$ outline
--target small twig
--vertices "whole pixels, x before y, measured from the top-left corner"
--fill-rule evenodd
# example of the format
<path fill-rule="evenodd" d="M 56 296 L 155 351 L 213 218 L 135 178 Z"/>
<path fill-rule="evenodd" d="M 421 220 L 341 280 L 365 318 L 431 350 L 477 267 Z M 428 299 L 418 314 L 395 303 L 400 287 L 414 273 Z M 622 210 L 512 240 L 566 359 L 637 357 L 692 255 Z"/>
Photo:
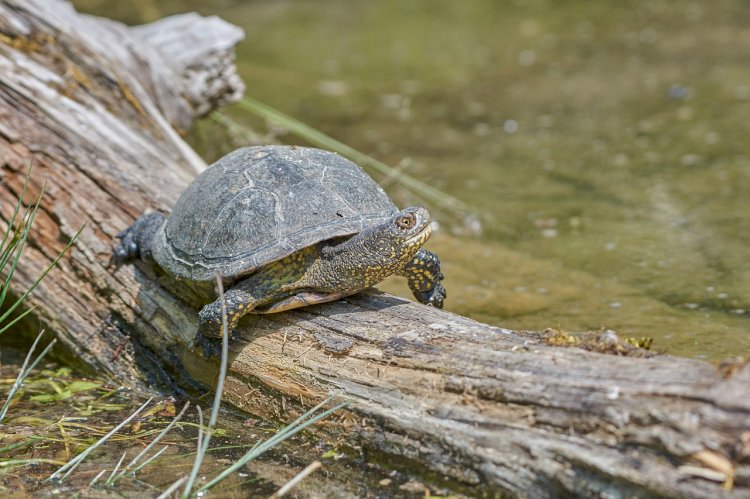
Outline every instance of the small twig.
<path fill-rule="evenodd" d="M 166 499 L 170 497 L 172 493 L 176 491 L 187 479 L 187 477 L 182 477 L 176 481 L 161 494 L 156 499 Z"/>
<path fill-rule="evenodd" d="M 104 469 L 103 469 L 92 479 L 88 486 L 91 487 L 93 487 L 98 480 L 105 474 L 106 470 Z"/>
<path fill-rule="evenodd" d="M 314 461 L 283 486 L 280 489 L 270 496 L 270 499 L 275 499 L 283 497 L 287 493 L 295 486 L 303 480 L 309 475 L 323 465 L 320 461 Z"/>

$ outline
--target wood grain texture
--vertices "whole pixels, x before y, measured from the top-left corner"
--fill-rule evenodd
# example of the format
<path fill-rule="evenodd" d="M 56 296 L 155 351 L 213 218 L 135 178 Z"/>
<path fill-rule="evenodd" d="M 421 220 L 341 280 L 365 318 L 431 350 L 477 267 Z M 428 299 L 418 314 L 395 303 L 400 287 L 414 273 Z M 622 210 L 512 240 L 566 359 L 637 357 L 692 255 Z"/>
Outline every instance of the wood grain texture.
<path fill-rule="evenodd" d="M 373 291 L 344 300 L 273 316 L 251 317 L 241 323 L 239 339 L 234 342 L 225 399 L 238 407 L 261 416 L 284 419 L 333 392 L 353 402 L 349 411 L 319 430 L 365 460 L 398 469 L 430 486 L 469 495 L 660 497 L 750 497 L 750 365 L 740 365 L 727 375 L 705 362 L 671 357 L 628 358 L 544 345 L 535 337 L 501 329 Z M 144 385 L 161 378 L 187 387 L 211 383 L 218 367 L 189 347 L 197 327 L 196 312 L 160 286 L 152 269 L 138 265 L 109 266 L 113 237 L 147 209 L 166 211 L 204 164 L 176 133 L 208 110 L 242 93 L 230 52 L 242 33 L 218 19 L 189 15 L 138 28 L 77 14 L 66 2 L 15 0 L 0 2 L 0 217 L 6 221 L 30 160 L 35 162 L 30 197 L 47 181 L 47 192 L 15 284 L 16 292 L 28 286 L 85 221 L 88 225 L 72 252 L 29 298 L 41 323 L 55 331 L 67 349 L 87 363 L 128 383 Z"/>

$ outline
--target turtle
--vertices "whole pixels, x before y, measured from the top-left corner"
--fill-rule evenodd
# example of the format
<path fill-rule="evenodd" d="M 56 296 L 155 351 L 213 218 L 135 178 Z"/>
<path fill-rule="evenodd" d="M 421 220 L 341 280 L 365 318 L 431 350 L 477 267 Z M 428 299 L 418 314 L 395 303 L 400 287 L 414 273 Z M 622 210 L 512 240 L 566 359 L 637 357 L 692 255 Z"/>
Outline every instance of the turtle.
<path fill-rule="evenodd" d="M 336 153 L 309 147 L 269 145 L 240 148 L 221 158 L 198 175 L 177 200 L 169 217 L 157 212 L 145 214 L 117 236 L 119 241 L 112 254 L 117 263 L 139 259 L 153 265 L 186 289 L 197 290 L 201 306 L 196 344 L 203 347 L 206 356 L 216 353 L 223 333 L 221 300 L 212 289 L 218 272 L 221 276 L 230 333 L 245 314 L 270 314 L 347 297 L 378 283 L 393 274 L 404 276 L 415 298 L 421 303 L 441 308 L 446 297 L 439 257 L 421 247 L 431 235 L 432 225 L 429 211 L 420 205 L 399 210 L 382 188 L 357 165 Z"/>

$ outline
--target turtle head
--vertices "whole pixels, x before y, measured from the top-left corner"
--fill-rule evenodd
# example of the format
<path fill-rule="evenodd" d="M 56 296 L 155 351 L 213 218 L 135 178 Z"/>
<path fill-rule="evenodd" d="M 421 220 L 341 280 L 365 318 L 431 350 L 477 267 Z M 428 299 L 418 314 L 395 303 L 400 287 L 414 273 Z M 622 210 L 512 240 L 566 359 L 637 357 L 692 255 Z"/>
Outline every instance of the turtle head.
<path fill-rule="evenodd" d="M 310 274 L 309 284 L 320 289 L 356 291 L 377 284 L 389 276 L 401 271 L 431 235 L 431 219 L 428 211 L 422 207 L 412 207 L 403 210 L 381 224 L 366 229 L 349 239 L 323 248 L 321 252 L 322 259 Z"/>
<path fill-rule="evenodd" d="M 422 207 L 412 207 L 403 210 L 379 225 L 366 229 L 349 240 L 345 261 L 348 266 L 349 279 L 355 283 L 352 287 L 360 289 L 374 285 L 402 269 L 415 255 L 431 234 L 431 219 L 428 211 Z"/>
<path fill-rule="evenodd" d="M 382 247 L 387 246 L 391 250 L 390 254 L 394 257 L 405 262 L 414 256 L 431 235 L 431 219 L 428 211 L 424 208 L 419 206 L 404 209 L 387 222 L 373 230 L 380 240 L 385 242 L 378 245 Z"/>

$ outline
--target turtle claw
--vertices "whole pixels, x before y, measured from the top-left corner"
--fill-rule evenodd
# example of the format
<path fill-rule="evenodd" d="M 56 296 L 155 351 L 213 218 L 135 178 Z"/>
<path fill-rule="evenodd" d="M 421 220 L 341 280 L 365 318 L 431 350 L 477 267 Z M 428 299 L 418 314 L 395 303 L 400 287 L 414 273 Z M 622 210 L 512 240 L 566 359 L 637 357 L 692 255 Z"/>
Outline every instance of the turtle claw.
<path fill-rule="evenodd" d="M 438 284 L 431 289 L 414 293 L 418 301 L 426 305 L 441 309 L 443 308 L 443 301 L 447 296 L 447 292 L 441 284 Z"/>
<path fill-rule="evenodd" d="M 193 341 L 192 348 L 202 348 L 204 359 L 211 359 L 211 357 L 215 357 L 221 360 L 222 348 L 222 337 L 210 337 L 203 334 L 199 331 L 196 335 Z M 238 335 L 236 331 L 232 330 L 229 335 L 229 342 L 233 341 L 237 339 Z"/>
<path fill-rule="evenodd" d="M 193 348 L 201 348 L 205 359 L 210 360 L 214 356 L 220 359 L 221 357 L 221 338 L 209 338 L 198 332 L 193 341 Z"/>
<path fill-rule="evenodd" d="M 118 266 L 124 262 L 138 258 L 147 259 L 151 259 L 151 241 L 154 235 L 163 223 L 165 219 L 161 213 L 154 212 L 143 215 L 131 225 L 116 235 L 120 241 L 115 247 L 112 252 L 111 261 Z"/>
<path fill-rule="evenodd" d="M 121 264 L 139 256 L 139 248 L 135 240 L 134 233 L 131 226 L 129 228 L 121 232 L 116 237 L 121 240 L 114 249 L 112 256 L 112 261 L 116 264 Z"/>

